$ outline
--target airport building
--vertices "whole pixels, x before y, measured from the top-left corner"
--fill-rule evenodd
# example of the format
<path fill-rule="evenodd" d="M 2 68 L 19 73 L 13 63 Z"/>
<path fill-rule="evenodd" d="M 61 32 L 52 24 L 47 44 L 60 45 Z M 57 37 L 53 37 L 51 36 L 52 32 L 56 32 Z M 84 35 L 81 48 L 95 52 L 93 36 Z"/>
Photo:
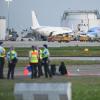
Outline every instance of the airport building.
<path fill-rule="evenodd" d="M 89 29 L 93 27 L 100 26 L 100 15 L 98 10 L 67 10 L 69 11 L 64 11 L 61 21 L 61 26 L 62 26 L 66 27 L 64 26 L 72 28 L 75 32 L 81 31 L 82 32 L 87 32 L 88 30 Z"/>
<path fill-rule="evenodd" d="M 6 21 L 5 17 L 1 16 L 0 17 L 0 40 L 5 40 L 6 38 Z"/>

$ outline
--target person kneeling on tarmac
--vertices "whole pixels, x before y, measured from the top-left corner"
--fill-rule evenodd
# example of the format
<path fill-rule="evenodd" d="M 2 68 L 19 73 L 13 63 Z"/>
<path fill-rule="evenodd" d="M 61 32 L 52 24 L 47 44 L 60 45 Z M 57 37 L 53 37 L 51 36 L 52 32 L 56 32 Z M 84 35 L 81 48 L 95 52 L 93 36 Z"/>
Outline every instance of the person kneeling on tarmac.
<path fill-rule="evenodd" d="M 67 74 L 67 70 L 64 62 L 61 62 L 60 66 L 59 67 L 59 71 L 61 75 L 63 75 Z"/>

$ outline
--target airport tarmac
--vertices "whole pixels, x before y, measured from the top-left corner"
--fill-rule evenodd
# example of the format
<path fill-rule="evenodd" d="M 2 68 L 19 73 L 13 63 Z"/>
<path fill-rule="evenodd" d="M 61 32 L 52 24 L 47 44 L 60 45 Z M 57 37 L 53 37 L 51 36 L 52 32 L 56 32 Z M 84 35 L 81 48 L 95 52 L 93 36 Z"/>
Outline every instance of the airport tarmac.
<path fill-rule="evenodd" d="M 80 60 L 87 61 L 85 60 L 94 61 L 100 61 L 100 57 L 50 57 L 50 60 Z M 26 57 L 20 57 L 17 59 L 22 60 L 28 60 L 30 58 Z"/>
<path fill-rule="evenodd" d="M 71 46 L 100 46 L 100 43 L 98 42 L 86 42 L 72 41 L 68 43 L 61 43 L 55 42 L 39 41 L 30 41 L 32 42 L 26 41 L 5 41 L 3 44 L 4 47 L 8 47 L 12 46 L 17 47 L 31 47 L 33 45 L 39 46 L 40 47 L 44 44 L 46 44 L 50 47 L 56 47 Z M 93 75 L 100 76 L 100 65 L 68 65 L 67 67 L 69 75 L 70 76 L 78 76 Z M 75 60 L 99 60 L 100 62 L 100 57 L 51 57 L 51 60 L 55 59 L 59 59 L 64 60 L 64 59 Z M 17 68 L 16 68 L 15 72 L 15 76 L 18 77 L 23 76 L 24 78 L 23 73 L 24 68 L 19 67 Z M 7 68 L 5 68 L 4 71 L 5 77 L 7 74 Z M 23 57 L 18 59 L 21 59 L 25 60 L 29 58 L 25 57 L 25 58 Z"/>
<path fill-rule="evenodd" d="M 50 57 L 50 60 L 75 60 L 88 61 L 86 60 L 91 61 L 100 61 L 100 57 Z M 20 57 L 17 59 L 22 60 L 28 60 L 30 58 L 26 57 Z"/>
<path fill-rule="evenodd" d="M 3 44 L 4 47 L 8 47 L 12 46 L 17 47 L 31 47 L 33 45 L 37 45 L 35 46 L 41 47 L 44 45 L 42 44 L 47 44 L 49 48 L 50 47 L 61 47 L 74 46 L 100 46 L 100 42 L 84 42 L 76 41 L 72 41 L 67 43 L 63 42 L 59 43 L 60 42 L 54 42 L 40 41 L 4 41 Z"/>
<path fill-rule="evenodd" d="M 68 75 L 71 76 L 100 76 L 100 65 L 66 65 L 68 71 Z M 24 69 L 24 67 L 16 67 L 15 70 L 15 77 L 19 78 L 17 77 L 21 78 L 19 77 L 24 77 L 23 73 Z M 8 68 L 5 68 L 4 71 L 4 75 L 7 76 L 7 72 Z M 58 66 L 56 66 L 57 71 L 56 69 L 57 76 L 59 74 L 58 70 Z"/>

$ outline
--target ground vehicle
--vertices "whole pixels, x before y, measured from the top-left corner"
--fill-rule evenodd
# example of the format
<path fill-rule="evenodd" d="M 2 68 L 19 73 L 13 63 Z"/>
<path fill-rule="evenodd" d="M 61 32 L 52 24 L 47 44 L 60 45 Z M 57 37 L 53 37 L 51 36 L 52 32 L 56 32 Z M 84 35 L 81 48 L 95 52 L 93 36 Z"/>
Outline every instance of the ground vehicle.
<path fill-rule="evenodd" d="M 58 34 L 60 35 L 50 36 L 48 38 L 48 42 L 52 41 L 51 42 L 57 41 L 60 42 L 68 42 L 72 40 L 72 36 L 68 34 Z"/>
<path fill-rule="evenodd" d="M 20 37 L 15 40 L 17 41 L 34 41 L 36 39 L 32 38 L 22 38 Z"/>
<path fill-rule="evenodd" d="M 89 37 L 85 34 L 83 34 L 79 36 L 79 40 L 82 41 L 89 41 Z"/>

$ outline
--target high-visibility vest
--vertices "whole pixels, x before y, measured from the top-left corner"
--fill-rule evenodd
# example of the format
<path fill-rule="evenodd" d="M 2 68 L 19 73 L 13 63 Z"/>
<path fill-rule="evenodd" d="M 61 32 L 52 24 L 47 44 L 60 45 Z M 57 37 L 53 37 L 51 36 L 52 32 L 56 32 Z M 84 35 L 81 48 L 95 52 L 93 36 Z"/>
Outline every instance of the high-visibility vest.
<path fill-rule="evenodd" d="M 44 58 L 49 57 L 50 53 L 49 55 L 49 50 L 45 48 L 43 51 L 42 56 Z"/>
<path fill-rule="evenodd" d="M 38 63 L 38 51 L 36 50 L 32 51 L 30 51 L 30 63 Z"/>
<path fill-rule="evenodd" d="M 39 59 L 40 59 L 44 58 L 42 57 L 43 55 L 42 56 L 42 51 L 43 50 L 39 49 Z"/>
<path fill-rule="evenodd" d="M 9 56 L 9 60 L 13 60 L 15 58 L 16 52 L 15 50 L 11 50 L 8 55 Z"/>
<path fill-rule="evenodd" d="M 3 48 L 2 47 L 2 52 L 0 53 L 0 57 L 5 57 L 5 52 L 7 51 Z"/>

